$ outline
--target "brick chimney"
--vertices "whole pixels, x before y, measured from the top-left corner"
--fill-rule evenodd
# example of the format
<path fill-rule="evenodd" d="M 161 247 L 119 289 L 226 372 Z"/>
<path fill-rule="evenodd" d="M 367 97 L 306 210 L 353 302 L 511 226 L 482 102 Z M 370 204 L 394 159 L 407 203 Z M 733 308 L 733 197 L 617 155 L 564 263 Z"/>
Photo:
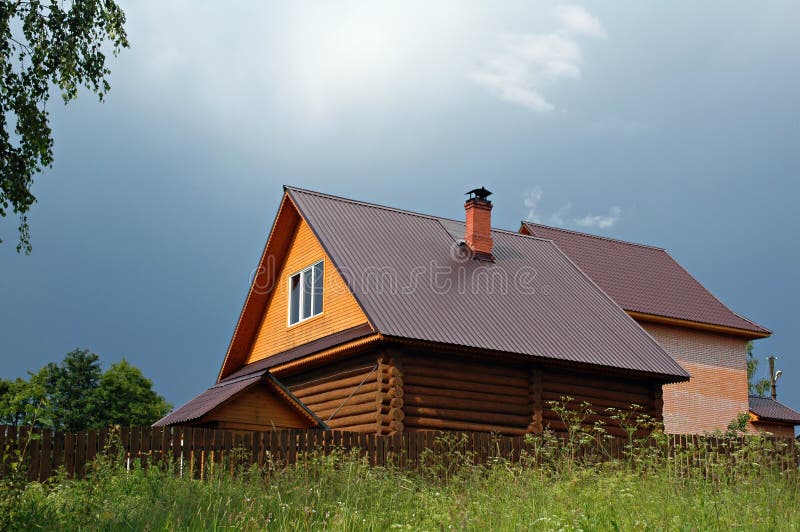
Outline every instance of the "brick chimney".
<path fill-rule="evenodd" d="M 491 215 L 492 205 L 491 201 L 486 198 L 492 193 L 483 187 L 479 189 L 474 189 L 467 193 L 471 197 L 465 202 L 466 220 L 465 242 L 474 253 L 478 259 L 488 260 L 492 260 L 492 253 L 493 243 L 491 233 Z"/>

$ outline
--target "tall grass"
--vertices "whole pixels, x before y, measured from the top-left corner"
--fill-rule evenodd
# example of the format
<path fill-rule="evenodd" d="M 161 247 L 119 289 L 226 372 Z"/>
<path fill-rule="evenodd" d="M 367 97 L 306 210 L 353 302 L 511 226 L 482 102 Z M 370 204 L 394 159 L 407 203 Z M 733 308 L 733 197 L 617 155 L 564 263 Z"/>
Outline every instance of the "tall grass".
<path fill-rule="evenodd" d="M 311 455 L 292 467 L 269 462 L 265 467 L 242 467 L 233 475 L 227 467 L 206 471 L 208 478 L 203 481 L 176 477 L 171 467 L 142 469 L 136 461 L 129 471 L 118 455 L 101 455 L 85 479 L 74 480 L 61 475 L 45 484 L 0 482 L 0 528 L 25 530 L 122 529 L 170 530 L 174 529 L 397 530 L 706 530 L 710 529 L 791 530 L 800 528 L 800 491 L 797 468 L 765 466 L 763 459 L 777 443 L 771 440 L 730 438 L 733 453 L 719 453 L 705 446 L 689 446 L 674 453 L 656 440 L 631 442 L 622 460 L 610 460 L 586 452 L 590 429 L 559 445 L 551 435 L 530 439 L 530 452 L 512 463 L 499 457 L 481 465 L 457 436 L 440 438 L 440 452 L 427 454 L 419 468 L 370 467 L 360 455 L 338 451 L 329 456 Z"/>

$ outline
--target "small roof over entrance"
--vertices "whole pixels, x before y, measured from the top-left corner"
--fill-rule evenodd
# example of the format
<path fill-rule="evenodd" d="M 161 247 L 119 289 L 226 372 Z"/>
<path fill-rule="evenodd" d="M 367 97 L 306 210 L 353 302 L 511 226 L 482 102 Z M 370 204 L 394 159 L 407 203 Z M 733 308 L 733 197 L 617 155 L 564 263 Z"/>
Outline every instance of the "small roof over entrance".
<path fill-rule="evenodd" d="M 266 369 L 240 377 L 223 380 L 153 424 L 153 426 L 192 425 L 247 430 L 270 430 L 274 428 L 305 428 L 318 427 L 326 430 L 328 426 L 285 387 Z"/>

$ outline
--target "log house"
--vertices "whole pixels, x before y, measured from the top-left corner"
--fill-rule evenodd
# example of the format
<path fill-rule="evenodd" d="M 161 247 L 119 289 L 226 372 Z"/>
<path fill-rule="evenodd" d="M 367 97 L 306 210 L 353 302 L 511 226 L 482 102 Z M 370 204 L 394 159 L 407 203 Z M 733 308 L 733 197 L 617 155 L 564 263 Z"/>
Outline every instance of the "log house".
<path fill-rule="evenodd" d="M 602 422 L 611 434 L 624 433 L 608 409 L 636 410 L 660 422 L 663 418 L 663 387 L 687 381 L 690 374 L 640 324 L 581 270 L 552 240 L 490 226 L 492 205 L 485 189 L 476 189 L 465 205 L 466 222 L 444 219 L 285 186 L 284 196 L 213 390 L 251 377 L 269 375 L 277 381 L 311 414 L 305 421 L 321 427 L 379 434 L 429 430 L 460 430 L 518 434 L 566 429 L 558 404 L 570 412 L 580 412 L 584 403 L 592 405 L 584 423 Z M 225 420 L 237 400 L 252 405 L 252 397 L 236 394 L 227 398 L 229 406 L 190 420 L 194 423 L 246 423 L 240 418 Z M 203 394 L 156 423 L 162 425 L 183 423 Z M 263 419 L 253 413 L 253 427 Z M 276 407 L 264 402 L 262 408 L 267 411 Z"/>

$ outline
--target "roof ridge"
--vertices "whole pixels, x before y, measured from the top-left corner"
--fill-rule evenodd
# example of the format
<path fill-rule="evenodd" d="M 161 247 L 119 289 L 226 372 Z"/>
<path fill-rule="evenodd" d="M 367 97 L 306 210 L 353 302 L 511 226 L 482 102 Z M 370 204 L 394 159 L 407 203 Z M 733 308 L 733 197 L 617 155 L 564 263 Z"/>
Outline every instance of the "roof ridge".
<path fill-rule="evenodd" d="M 344 197 L 301 188 L 288 185 L 284 185 L 284 189 L 313 195 L 330 199 L 358 205 L 386 210 L 398 213 L 432 219 L 442 219 L 441 217 L 408 210 L 400 209 L 379 204 Z M 454 219 L 451 221 L 459 221 Z"/>
<path fill-rule="evenodd" d="M 465 224 L 465 221 L 456 219 L 417 212 L 364 201 L 302 188 L 289 185 L 284 185 L 284 189 L 316 196 L 357 205 L 385 210 L 397 213 L 415 216 L 436 221 L 446 221 Z M 491 227 L 491 231 L 517 236 L 545 241 L 551 241 L 553 240 L 535 235 L 524 235 L 512 230 L 495 227 Z"/>
<path fill-rule="evenodd" d="M 579 231 L 551 226 L 544 224 L 523 220 L 521 224 L 535 226 L 557 231 L 603 240 L 654 250 L 665 251 L 666 253 L 666 249 L 662 247 L 623 240 Z"/>

